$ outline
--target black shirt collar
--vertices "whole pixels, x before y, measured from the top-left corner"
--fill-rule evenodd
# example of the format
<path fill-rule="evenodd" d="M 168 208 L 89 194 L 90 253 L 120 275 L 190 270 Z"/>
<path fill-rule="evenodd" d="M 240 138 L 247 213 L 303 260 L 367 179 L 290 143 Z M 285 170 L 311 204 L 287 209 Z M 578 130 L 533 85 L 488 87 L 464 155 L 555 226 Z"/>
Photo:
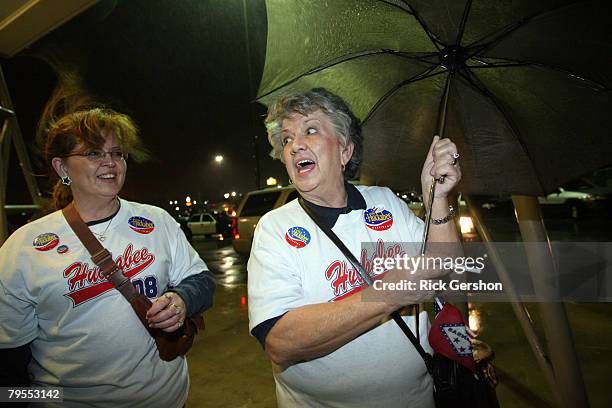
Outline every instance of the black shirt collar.
<path fill-rule="evenodd" d="M 347 206 L 342 208 L 335 208 L 320 206 L 310 202 L 304 199 L 305 204 L 318 216 L 322 223 L 332 229 L 340 215 L 341 214 L 347 214 L 354 210 L 366 210 L 366 202 L 359 190 L 353 185 L 345 181 L 345 186 L 347 193 Z"/>
<path fill-rule="evenodd" d="M 116 216 L 121 208 L 121 202 L 118 198 L 117 201 L 118 203 L 118 207 L 116 211 L 112 214 L 102 219 L 90 221 L 85 223 L 87 226 L 91 226 L 106 222 L 110 220 Z"/>

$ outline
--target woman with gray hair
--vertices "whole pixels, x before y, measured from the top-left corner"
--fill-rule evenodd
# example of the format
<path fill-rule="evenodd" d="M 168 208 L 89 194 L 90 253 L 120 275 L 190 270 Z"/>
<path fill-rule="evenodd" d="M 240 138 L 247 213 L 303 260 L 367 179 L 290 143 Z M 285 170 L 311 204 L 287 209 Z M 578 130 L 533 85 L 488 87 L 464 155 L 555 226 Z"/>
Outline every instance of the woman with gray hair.
<path fill-rule="evenodd" d="M 419 291 L 404 291 L 390 298 L 376 297 L 375 288 L 368 287 L 339 250 L 305 211 L 313 212 L 321 224 L 329 227 L 364 266 L 372 278 L 390 282 L 402 278 L 407 271 L 394 270 L 378 275 L 372 269 L 374 259 L 403 254 L 399 242 L 420 242 L 424 224 L 387 188 L 352 185 L 346 181 L 356 175 L 362 154 L 362 139 L 359 121 L 341 98 L 322 88 L 283 96 L 270 106 L 266 122 L 273 157 L 280 159 L 301 197 L 303 206 L 296 200 L 263 216 L 256 229 L 248 266 L 249 315 L 251 332 L 261 343 L 273 364 L 279 407 L 433 407 L 432 385 L 423 361 L 398 328 L 386 318 L 391 312 L 426 299 L 431 293 Z M 445 182 L 438 187 L 432 207 L 432 219 L 428 242 L 458 242 L 458 237 L 447 195 L 461 178 L 456 147 L 449 139 L 440 139 L 436 136 L 427 155 L 421 176 L 424 193 L 428 190 L 431 177 L 445 177 Z M 426 313 L 420 313 L 420 336 L 424 349 L 430 350 L 427 340 L 428 321 Z M 415 317 L 405 316 L 405 322 L 415 330 Z M 372 248 L 362 247 L 365 242 L 376 243 Z"/>

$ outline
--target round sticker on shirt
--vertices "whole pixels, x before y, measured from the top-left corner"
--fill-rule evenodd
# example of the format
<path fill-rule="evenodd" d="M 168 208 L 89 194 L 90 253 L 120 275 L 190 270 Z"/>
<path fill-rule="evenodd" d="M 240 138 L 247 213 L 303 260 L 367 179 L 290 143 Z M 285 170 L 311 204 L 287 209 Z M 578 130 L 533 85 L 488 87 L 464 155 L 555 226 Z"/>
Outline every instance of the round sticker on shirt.
<path fill-rule="evenodd" d="M 148 234 L 152 232 L 155 228 L 154 223 L 150 220 L 143 217 L 137 216 L 133 216 L 128 221 L 129 227 L 136 232 L 143 234 Z"/>
<path fill-rule="evenodd" d="M 57 247 L 57 253 L 59 254 L 63 254 L 69 251 L 67 250 L 69 249 L 67 245 L 61 245 Z"/>
<path fill-rule="evenodd" d="M 44 233 L 37 236 L 33 241 L 33 245 L 36 250 L 43 251 L 47 251 L 52 249 L 56 247 L 59 242 L 59 238 L 57 234 L 53 233 Z"/>
<path fill-rule="evenodd" d="M 392 227 L 393 222 L 393 218 L 392 213 L 384 209 L 380 210 L 376 207 L 368 209 L 364 212 L 364 220 L 367 227 L 373 230 L 378 231 L 383 231 L 388 229 Z"/>
<path fill-rule="evenodd" d="M 310 234 L 305 228 L 296 226 L 289 229 L 286 233 L 285 238 L 288 244 L 294 247 L 298 248 L 302 248 L 306 246 L 310 242 L 311 238 Z"/>

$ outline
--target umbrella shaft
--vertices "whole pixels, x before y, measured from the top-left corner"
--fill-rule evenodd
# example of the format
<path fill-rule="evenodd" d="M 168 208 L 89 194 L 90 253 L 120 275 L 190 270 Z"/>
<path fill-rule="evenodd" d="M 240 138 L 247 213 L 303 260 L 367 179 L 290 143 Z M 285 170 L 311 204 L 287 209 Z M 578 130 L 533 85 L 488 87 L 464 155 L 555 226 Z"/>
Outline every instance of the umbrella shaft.
<path fill-rule="evenodd" d="M 432 178 L 432 180 L 429 191 L 429 199 L 427 203 L 427 207 L 425 210 L 425 224 L 421 246 L 420 254 L 425 255 L 427 244 L 428 235 L 431 219 L 432 209 L 436 186 L 437 182 L 435 178 Z"/>

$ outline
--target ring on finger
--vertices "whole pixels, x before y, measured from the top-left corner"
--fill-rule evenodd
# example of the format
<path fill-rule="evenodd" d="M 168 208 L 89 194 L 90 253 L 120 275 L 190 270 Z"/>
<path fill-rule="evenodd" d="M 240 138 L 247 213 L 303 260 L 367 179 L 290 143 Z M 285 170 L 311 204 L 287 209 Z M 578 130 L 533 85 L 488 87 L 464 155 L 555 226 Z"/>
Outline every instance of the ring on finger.
<path fill-rule="evenodd" d="M 460 156 L 458 153 L 454 153 L 452 154 L 453 162 L 452 160 L 451 165 L 456 165 L 458 160 Z"/>
<path fill-rule="evenodd" d="M 179 315 L 180 314 L 182 310 L 181 307 L 175 304 L 170 305 L 173 307 L 174 307 L 175 313 L 175 315 Z"/>
<path fill-rule="evenodd" d="M 184 323 L 184 320 L 182 319 L 180 319 L 177 324 L 178 324 L 178 327 L 182 327 Z"/>

